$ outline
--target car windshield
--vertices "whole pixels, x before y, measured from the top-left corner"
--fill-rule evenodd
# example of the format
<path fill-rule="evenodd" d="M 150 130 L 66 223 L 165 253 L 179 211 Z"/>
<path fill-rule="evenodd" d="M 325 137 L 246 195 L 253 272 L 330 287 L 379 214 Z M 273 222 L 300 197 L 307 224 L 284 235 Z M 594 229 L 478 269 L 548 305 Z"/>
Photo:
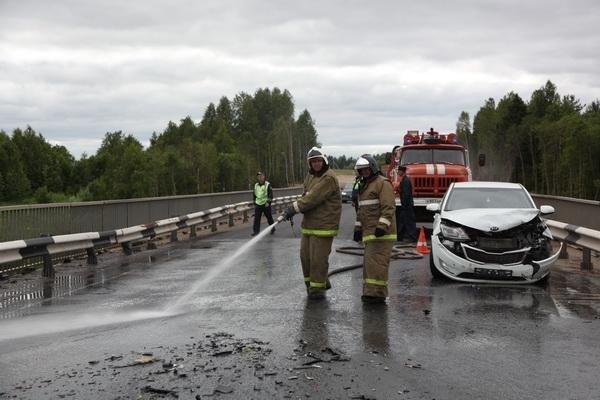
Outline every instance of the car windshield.
<path fill-rule="evenodd" d="M 455 188 L 448 194 L 448 198 L 445 204 L 444 210 L 449 211 L 470 208 L 535 208 L 535 206 L 531 201 L 525 190 L 520 188 Z"/>
<path fill-rule="evenodd" d="M 402 151 L 400 163 L 402 165 L 417 163 L 441 163 L 465 165 L 465 159 L 464 154 L 461 150 L 455 149 L 442 149 L 430 148 L 428 149 L 407 149 Z"/>
<path fill-rule="evenodd" d="M 353 183 L 346 183 L 342 189 L 344 191 L 352 191 L 353 189 Z"/>

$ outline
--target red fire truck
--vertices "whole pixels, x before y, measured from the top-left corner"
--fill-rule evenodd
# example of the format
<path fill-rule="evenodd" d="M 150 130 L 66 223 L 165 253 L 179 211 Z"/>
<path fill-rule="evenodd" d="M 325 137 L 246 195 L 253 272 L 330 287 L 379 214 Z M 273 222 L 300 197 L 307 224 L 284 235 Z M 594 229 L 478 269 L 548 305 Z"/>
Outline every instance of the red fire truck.
<path fill-rule="evenodd" d="M 388 169 L 387 176 L 396 188 L 400 185 L 397 166 L 405 166 L 407 174 L 412 186 L 415 211 L 418 219 L 427 214 L 424 207 L 429 203 L 439 202 L 449 186 L 452 182 L 468 181 L 472 180 L 467 151 L 463 146 L 458 143 L 457 137 L 455 133 L 440 134 L 432 129 L 425 133 L 409 130 L 404 136 L 403 145 L 395 146 L 392 153 L 388 153 Z M 396 193 L 396 207 L 400 205 L 399 193 Z"/>

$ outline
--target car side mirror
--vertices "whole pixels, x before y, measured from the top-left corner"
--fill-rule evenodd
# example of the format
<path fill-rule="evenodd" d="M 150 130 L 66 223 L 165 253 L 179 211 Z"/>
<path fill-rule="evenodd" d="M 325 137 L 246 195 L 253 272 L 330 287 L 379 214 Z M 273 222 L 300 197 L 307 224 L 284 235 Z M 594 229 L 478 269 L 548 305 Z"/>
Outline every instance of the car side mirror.
<path fill-rule="evenodd" d="M 430 203 L 426 205 L 426 210 L 434 212 L 438 212 L 440 209 L 440 204 L 438 203 Z"/>
<path fill-rule="evenodd" d="M 540 211 L 542 215 L 546 215 L 554 213 L 555 211 L 554 207 L 547 205 L 543 205 L 541 206 L 540 207 Z"/>
<path fill-rule="evenodd" d="M 479 154 L 478 159 L 478 165 L 483 167 L 484 165 L 485 167 L 486 158 L 485 154 Z"/>

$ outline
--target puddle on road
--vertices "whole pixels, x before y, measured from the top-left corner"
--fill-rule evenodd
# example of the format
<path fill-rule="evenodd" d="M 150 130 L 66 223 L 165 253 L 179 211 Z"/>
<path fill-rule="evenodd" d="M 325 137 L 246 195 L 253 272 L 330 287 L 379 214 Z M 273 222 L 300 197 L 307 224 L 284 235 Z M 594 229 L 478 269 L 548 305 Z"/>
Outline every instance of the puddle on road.
<path fill-rule="evenodd" d="M 30 314 L 40 307 L 52 304 L 54 300 L 74 295 L 81 290 L 87 288 L 101 288 L 109 281 L 128 273 L 130 268 L 126 265 L 109 267 L 84 267 L 65 272 L 57 272 L 53 278 L 16 277 L 0 285 L 0 319 L 18 318 Z M 39 271 L 32 274 L 40 274 Z"/>
<path fill-rule="evenodd" d="M 42 334 L 46 335 L 49 334 L 77 329 L 92 328 L 114 324 L 129 323 L 136 321 L 158 318 L 162 318 L 171 316 L 176 314 L 163 311 L 139 310 L 134 311 L 122 311 L 114 312 L 110 311 L 81 314 L 65 313 L 37 315 L 3 322 L 0 328 L 0 341 L 9 339 L 20 338 Z"/>
<path fill-rule="evenodd" d="M 551 281 L 548 287 L 548 291 L 550 295 L 564 314 L 578 317 L 584 319 L 600 319 L 600 277 L 595 274 L 588 272 L 575 271 L 571 272 L 562 272 L 554 271 L 550 279 Z"/>
<path fill-rule="evenodd" d="M 134 271 L 142 271 L 153 266 L 157 262 L 186 257 L 185 251 L 179 251 L 181 247 L 176 245 L 171 248 L 160 248 L 156 251 L 142 252 L 137 252 L 130 256 L 112 255 L 119 258 L 108 259 L 104 264 L 95 266 L 77 265 L 77 262 L 57 265 L 55 276 L 51 278 L 41 278 L 41 270 L 22 275 L 15 275 L 5 280 L 0 282 L 0 320 L 23 317 L 34 313 L 40 308 L 54 303 L 58 300 L 75 295 L 83 290 L 91 291 L 95 293 L 104 294 L 111 291 L 109 283 Z M 191 249 L 207 249 L 213 247 L 214 243 L 207 241 L 187 243 Z M 182 247 L 187 247 L 184 243 Z"/>
<path fill-rule="evenodd" d="M 40 314 L 40 309 L 66 297 L 73 296 L 83 290 L 92 291 L 101 290 L 101 294 L 110 293 L 111 289 L 106 283 L 126 274 L 130 271 L 129 265 L 122 265 L 102 268 L 88 267 L 78 268 L 68 272 L 57 273 L 54 278 L 36 278 L 28 279 L 24 277 L 13 283 L 4 283 L 0 288 L 0 320 L 5 320 L 0 325 L 0 340 L 9 339 L 40 334 L 46 334 L 66 331 L 74 329 L 87 328 L 126 322 L 165 317 L 173 315 L 164 311 L 142 310 L 118 311 L 96 311 L 88 313 L 60 313 Z"/>

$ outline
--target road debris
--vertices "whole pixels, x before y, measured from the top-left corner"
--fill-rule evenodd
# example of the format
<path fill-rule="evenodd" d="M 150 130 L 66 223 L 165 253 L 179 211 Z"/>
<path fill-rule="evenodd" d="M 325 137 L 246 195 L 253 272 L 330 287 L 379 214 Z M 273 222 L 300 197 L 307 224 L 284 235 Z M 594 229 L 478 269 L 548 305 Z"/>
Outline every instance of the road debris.
<path fill-rule="evenodd" d="M 214 393 L 219 393 L 224 394 L 233 393 L 234 391 L 234 389 L 232 387 L 224 385 L 219 385 L 214 389 Z"/>
<path fill-rule="evenodd" d="M 147 393 L 151 393 L 165 395 L 170 395 L 176 398 L 178 397 L 178 395 L 177 391 L 165 389 L 155 388 L 150 386 L 146 386 L 141 389 L 142 392 Z"/>

